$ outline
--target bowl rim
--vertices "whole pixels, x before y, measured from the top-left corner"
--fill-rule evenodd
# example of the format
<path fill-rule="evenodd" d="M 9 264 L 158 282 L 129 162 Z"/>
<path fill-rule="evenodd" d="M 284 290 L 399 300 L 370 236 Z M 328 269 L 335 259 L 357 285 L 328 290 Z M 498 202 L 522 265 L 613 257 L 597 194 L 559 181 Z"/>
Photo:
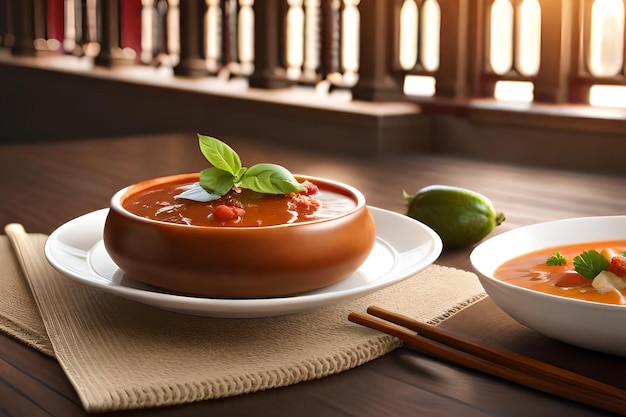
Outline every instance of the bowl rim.
<path fill-rule="evenodd" d="M 573 298 L 550 294 L 519 286 L 495 278 L 492 273 L 486 273 L 484 269 L 479 267 L 478 256 L 484 256 L 482 252 L 486 250 L 489 246 L 495 245 L 516 235 L 539 230 L 543 227 L 571 223 L 597 221 L 605 220 L 603 221 L 620 220 L 626 223 L 626 215 L 610 215 L 606 216 L 590 216 L 569 218 L 543 222 L 519 227 L 489 238 L 478 245 L 472 250 L 469 257 L 471 264 L 478 276 L 479 280 L 486 280 L 496 286 L 501 286 L 513 291 L 534 296 L 544 300 L 556 301 L 563 304 L 580 305 L 585 305 L 592 309 L 607 310 L 625 313 L 626 305 L 612 304 Z M 531 251 L 526 251 L 506 259 L 498 263 L 499 266 L 513 258 Z M 532 250 L 539 250 L 552 247 L 558 245 L 545 245 Z M 590 243 L 605 240 L 612 240 L 614 239 L 591 239 L 586 241 Z M 585 243 L 584 240 L 579 240 L 578 243 Z"/>
<path fill-rule="evenodd" d="M 156 225 L 167 228 L 182 228 L 186 230 L 218 230 L 223 231 L 230 230 L 234 233 L 240 233 L 251 230 L 270 230 L 299 227 L 299 228 L 314 224 L 318 224 L 336 221 L 367 207 L 365 195 L 354 186 L 335 180 L 301 174 L 294 174 L 295 177 L 301 180 L 308 180 L 312 182 L 324 183 L 341 190 L 345 191 L 348 197 L 355 200 L 355 206 L 347 211 L 336 215 L 332 217 L 299 222 L 265 226 L 242 226 L 232 227 L 197 225 L 192 225 L 172 223 L 146 218 L 133 213 L 125 209 L 121 202 L 122 197 L 133 187 L 139 186 L 143 184 L 147 187 L 155 184 L 159 182 L 170 182 L 176 179 L 193 178 L 197 178 L 199 173 L 195 172 L 169 175 L 147 179 L 131 184 L 115 192 L 110 199 L 110 210 L 114 210 L 119 214 L 126 217 L 143 223 Z"/>

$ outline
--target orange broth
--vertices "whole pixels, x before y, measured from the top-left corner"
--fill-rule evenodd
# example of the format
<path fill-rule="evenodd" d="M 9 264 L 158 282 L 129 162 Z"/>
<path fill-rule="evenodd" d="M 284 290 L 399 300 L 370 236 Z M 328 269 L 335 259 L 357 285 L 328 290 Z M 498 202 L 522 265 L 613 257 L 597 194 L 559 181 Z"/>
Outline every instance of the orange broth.
<path fill-rule="evenodd" d="M 284 195 L 263 194 L 246 189 L 232 190 L 217 200 L 209 202 L 200 202 L 174 197 L 184 191 L 184 187 L 192 184 L 188 182 L 172 182 L 148 188 L 128 197 L 122 203 L 123 207 L 130 212 L 139 216 L 164 222 L 200 226 L 258 227 L 310 221 L 334 217 L 356 207 L 356 202 L 348 196 L 329 189 L 320 187 L 319 192 L 313 195 L 296 194 Z M 232 220 L 221 221 L 213 214 L 219 205 L 242 208 L 246 213 Z"/>
<path fill-rule="evenodd" d="M 615 292 L 600 293 L 590 285 L 565 287 L 555 285 L 556 281 L 565 273 L 574 271 L 573 258 L 585 251 L 594 249 L 601 253 L 603 249 L 610 249 L 617 254 L 623 254 L 626 250 L 626 239 L 616 241 L 603 241 L 577 244 L 547 248 L 519 256 L 506 262 L 497 268 L 493 276 L 500 280 L 511 284 L 545 293 L 571 298 L 603 303 L 624 305 L 626 294 L 626 289 L 621 289 L 621 296 Z M 567 260 L 567 264 L 560 266 L 552 266 L 546 265 L 546 260 L 558 250 Z M 589 285 L 593 280 L 588 279 Z"/>

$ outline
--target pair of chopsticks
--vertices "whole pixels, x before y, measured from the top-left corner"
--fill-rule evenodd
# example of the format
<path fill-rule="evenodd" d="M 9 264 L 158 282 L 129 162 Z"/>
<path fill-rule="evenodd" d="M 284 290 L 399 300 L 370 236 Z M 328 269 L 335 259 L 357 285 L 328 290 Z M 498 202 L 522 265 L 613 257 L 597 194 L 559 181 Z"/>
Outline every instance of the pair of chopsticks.
<path fill-rule="evenodd" d="M 617 388 L 552 365 L 515 353 L 487 346 L 455 335 L 433 326 L 415 320 L 409 317 L 386 310 L 379 307 L 372 306 L 367 309 L 368 314 L 357 312 L 350 313 L 348 317 L 350 321 L 388 334 L 400 338 L 407 344 L 441 359 L 531 388 L 604 410 L 626 416 L 626 391 Z"/>

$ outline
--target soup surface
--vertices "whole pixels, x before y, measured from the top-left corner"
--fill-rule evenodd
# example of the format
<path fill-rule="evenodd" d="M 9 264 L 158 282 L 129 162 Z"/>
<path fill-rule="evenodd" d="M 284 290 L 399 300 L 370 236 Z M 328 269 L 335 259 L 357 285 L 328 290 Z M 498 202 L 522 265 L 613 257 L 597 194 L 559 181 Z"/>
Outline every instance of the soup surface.
<path fill-rule="evenodd" d="M 152 187 L 130 196 L 122 202 L 124 208 L 134 214 L 151 219 L 171 223 L 201 226 L 258 227 L 311 221 L 334 217 L 356 207 L 356 202 L 350 197 L 328 189 L 322 188 L 311 194 L 299 194 L 281 195 L 263 194 L 245 189 L 232 190 L 217 200 L 209 202 L 200 202 L 176 197 L 192 184 L 188 182 L 173 182 Z"/>
<path fill-rule="evenodd" d="M 593 279 L 585 278 L 576 273 L 573 262 L 574 257 L 586 251 L 595 250 L 601 253 L 612 253 L 619 255 L 626 253 L 626 240 L 618 241 L 603 241 L 548 248 L 526 254 L 508 261 L 496 269 L 494 276 L 498 279 L 519 286 L 550 294 L 566 297 L 611 304 L 626 305 L 626 288 L 617 291 L 599 292 L 592 286 Z M 547 265 L 546 260 L 558 251 L 567 261 L 564 265 Z"/>

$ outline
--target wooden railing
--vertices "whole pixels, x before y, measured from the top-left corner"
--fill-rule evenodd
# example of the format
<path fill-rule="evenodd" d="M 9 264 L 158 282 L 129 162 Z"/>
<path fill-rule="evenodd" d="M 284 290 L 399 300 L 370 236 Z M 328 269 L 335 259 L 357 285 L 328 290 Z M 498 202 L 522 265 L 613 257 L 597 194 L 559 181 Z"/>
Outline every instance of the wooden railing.
<path fill-rule="evenodd" d="M 351 90 L 353 99 L 371 101 L 408 100 L 427 102 L 499 97 L 499 88 L 511 82 L 527 89 L 527 100 L 539 103 L 567 103 L 588 104 L 591 90 L 596 86 L 626 87 L 624 47 L 625 41 L 625 0 L 168 0 L 0 0 L 0 45 L 16 56 L 58 53 L 85 56 L 99 66 L 134 65 L 158 65 L 171 67 L 174 74 L 181 77 L 245 77 L 251 87 L 268 89 L 283 88 L 298 84 Z M 422 86 L 416 94 L 410 87 L 415 80 Z"/>

